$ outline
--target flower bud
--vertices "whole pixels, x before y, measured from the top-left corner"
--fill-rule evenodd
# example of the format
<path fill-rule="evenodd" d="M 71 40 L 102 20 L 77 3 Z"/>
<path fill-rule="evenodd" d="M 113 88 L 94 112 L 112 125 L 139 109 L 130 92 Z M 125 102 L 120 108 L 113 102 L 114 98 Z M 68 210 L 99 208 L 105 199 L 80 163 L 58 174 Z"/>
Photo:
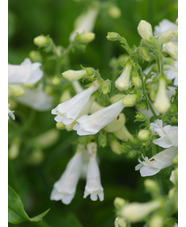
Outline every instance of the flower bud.
<path fill-rule="evenodd" d="M 82 32 L 84 33 L 77 34 L 75 38 L 76 41 L 80 43 L 86 44 L 92 42 L 95 38 L 95 34 L 92 32 Z"/>
<path fill-rule="evenodd" d="M 61 130 L 65 129 L 65 124 L 64 126 L 63 122 L 57 122 L 56 124 L 56 128 Z"/>
<path fill-rule="evenodd" d="M 166 83 L 165 79 L 161 78 L 160 77 L 158 90 L 154 104 L 154 105 L 155 108 L 158 112 L 163 114 L 163 113 L 167 112 L 168 108 L 169 110 L 170 105 L 170 101 L 166 93 Z"/>
<path fill-rule="evenodd" d="M 160 202 L 156 200 L 157 201 L 153 201 L 145 203 L 136 203 L 136 202 L 128 204 L 123 208 L 122 208 L 120 212 L 121 216 L 125 218 L 126 220 L 126 221 L 134 223 L 135 222 L 137 222 L 143 219 L 147 216 L 153 211 L 160 207 Z"/>
<path fill-rule="evenodd" d="M 138 104 L 138 107 L 142 110 L 144 110 L 146 107 L 145 103 L 142 101 Z"/>
<path fill-rule="evenodd" d="M 174 165 L 175 164 L 178 164 L 178 155 L 176 155 L 176 156 L 173 160 Z"/>
<path fill-rule="evenodd" d="M 50 38 L 47 36 L 41 35 L 34 38 L 34 44 L 38 46 L 38 47 L 42 47 L 50 44 L 51 42 Z"/>
<path fill-rule="evenodd" d="M 132 66 L 132 64 L 131 63 L 127 63 L 124 70 L 121 74 L 117 79 L 115 82 L 115 87 L 119 90 L 121 91 L 126 90 L 130 87 L 130 77 Z"/>
<path fill-rule="evenodd" d="M 70 81 L 77 80 L 78 80 L 87 75 L 87 73 L 85 69 L 81 70 L 68 70 L 62 73 L 62 76 L 68 80 Z"/>
<path fill-rule="evenodd" d="M 106 38 L 111 41 L 115 41 L 119 39 L 117 38 L 120 38 L 120 35 L 118 33 L 112 32 L 108 32 Z"/>
<path fill-rule="evenodd" d="M 125 125 L 123 125 L 116 131 L 114 131 L 114 135 L 119 139 L 123 141 L 128 141 L 128 140 L 132 142 L 133 140 L 134 142 L 134 138 L 133 137 L 128 130 Z"/>
<path fill-rule="evenodd" d="M 46 148 L 52 145 L 56 142 L 59 137 L 59 131 L 56 130 L 56 129 L 52 129 L 47 131 L 35 138 L 34 143 L 36 143 L 39 147 L 44 148 Z"/>
<path fill-rule="evenodd" d="M 146 116 L 143 114 L 139 112 L 138 111 L 135 117 L 137 121 L 142 121 L 146 120 Z"/>
<path fill-rule="evenodd" d="M 152 193 L 156 193 L 156 195 L 159 191 L 159 187 L 156 181 L 155 181 L 151 179 L 147 179 L 144 181 L 144 185 L 147 190 Z"/>
<path fill-rule="evenodd" d="M 127 203 L 123 198 L 117 197 L 114 199 L 114 205 L 116 209 L 120 209 Z"/>
<path fill-rule="evenodd" d="M 36 51 L 34 50 L 30 52 L 29 55 L 30 59 L 34 62 L 41 62 L 42 61 L 42 57 L 39 51 Z"/>
<path fill-rule="evenodd" d="M 139 76 L 136 70 L 132 70 L 131 75 L 131 80 L 135 87 L 138 87 L 136 88 L 140 87 L 141 81 Z"/>
<path fill-rule="evenodd" d="M 137 28 L 139 34 L 143 39 L 147 40 L 152 37 L 153 37 L 152 28 L 151 24 L 144 20 L 141 20 Z"/>
<path fill-rule="evenodd" d="M 107 138 L 105 134 L 100 134 L 98 138 L 99 146 L 104 147 L 107 145 Z"/>
<path fill-rule="evenodd" d="M 134 150 L 132 150 L 128 152 L 127 156 L 130 158 L 134 158 L 136 156 L 137 152 Z"/>
<path fill-rule="evenodd" d="M 9 149 L 9 157 L 10 159 L 14 159 L 18 157 L 20 148 L 20 139 L 17 137 L 15 137 L 12 142 Z"/>
<path fill-rule="evenodd" d="M 52 81 L 52 84 L 56 86 L 60 84 L 61 80 L 62 79 L 58 76 L 55 76 L 53 77 L 51 83 Z"/>
<path fill-rule="evenodd" d="M 119 141 L 115 139 L 112 139 L 110 142 L 111 149 L 114 153 L 119 154 L 123 153 L 122 152 L 121 145 Z"/>
<path fill-rule="evenodd" d="M 137 95 L 136 94 L 132 94 L 130 95 L 126 95 L 123 100 L 123 103 L 125 107 L 130 107 L 134 106 L 135 103 L 137 99 Z"/>
<path fill-rule="evenodd" d="M 138 134 L 138 138 L 141 140 L 147 140 L 148 139 L 150 135 L 150 131 L 148 130 L 143 129 L 139 131 Z"/>
<path fill-rule="evenodd" d="M 33 165 L 37 165 L 41 163 L 42 162 L 44 158 L 44 154 L 43 154 L 42 150 L 36 149 L 35 150 L 34 149 L 28 159 L 28 163 Z"/>
<path fill-rule="evenodd" d="M 115 224 L 115 227 L 127 227 L 127 223 L 126 222 L 123 218 L 119 217 L 116 217 L 114 224 Z"/>
<path fill-rule="evenodd" d="M 151 220 L 149 222 L 149 227 L 163 227 L 164 226 L 163 223 L 163 219 L 160 215 L 157 215 L 153 216 Z"/>
<path fill-rule="evenodd" d="M 146 61 L 151 61 L 152 59 L 152 57 L 150 56 L 148 51 L 147 48 L 142 47 L 139 49 L 141 57 Z"/>
<path fill-rule="evenodd" d="M 109 93 L 111 88 L 111 84 L 110 80 L 105 80 L 103 83 L 101 90 L 103 94 L 108 94 Z"/>
<path fill-rule="evenodd" d="M 159 37 L 158 35 L 158 41 L 161 45 L 162 44 L 169 42 L 172 38 L 172 34 L 173 35 L 172 31 L 165 31 L 167 32 L 163 32 Z"/>
<path fill-rule="evenodd" d="M 121 12 L 119 8 L 118 7 L 113 5 L 114 6 L 110 6 L 108 9 L 108 12 L 110 16 L 111 17 L 115 19 L 119 18 L 121 16 Z"/>
<path fill-rule="evenodd" d="M 24 91 L 24 90 L 21 86 L 17 85 L 8 85 L 8 96 L 18 97 L 23 96 L 25 92 Z"/>
<path fill-rule="evenodd" d="M 176 43 L 172 42 L 167 42 L 169 43 L 165 43 L 163 46 L 163 51 L 169 54 L 173 59 L 177 60 L 178 58 L 178 45 Z"/>

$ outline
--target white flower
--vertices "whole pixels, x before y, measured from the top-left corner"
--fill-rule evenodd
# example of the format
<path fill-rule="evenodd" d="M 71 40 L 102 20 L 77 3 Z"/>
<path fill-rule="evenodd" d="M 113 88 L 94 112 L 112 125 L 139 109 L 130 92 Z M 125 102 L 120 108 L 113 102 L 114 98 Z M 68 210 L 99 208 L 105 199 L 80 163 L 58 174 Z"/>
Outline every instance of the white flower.
<path fill-rule="evenodd" d="M 75 37 L 77 34 L 77 33 L 90 32 L 93 30 L 95 22 L 98 12 L 99 11 L 95 8 L 90 8 L 86 13 L 82 14 L 76 19 L 75 24 L 75 30 L 71 33 L 70 37 L 70 41 L 73 41 Z"/>
<path fill-rule="evenodd" d="M 63 103 L 59 104 L 56 108 L 52 110 L 52 114 L 58 115 L 54 118 L 57 122 L 61 122 L 61 121 L 66 125 L 71 124 L 81 113 L 88 102 L 92 93 L 96 91 L 99 87 L 100 85 L 95 81 L 89 88 L 77 94 L 77 95 Z"/>
<path fill-rule="evenodd" d="M 124 91 L 122 90 L 127 90 L 130 86 L 130 75 L 132 67 L 131 63 L 128 63 L 125 68 L 121 74 L 117 79 L 115 82 L 115 87 L 119 90 Z"/>
<path fill-rule="evenodd" d="M 52 102 L 53 100 L 52 96 L 50 96 L 45 93 L 41 84 L 35 88 L 27 88 L 23 86 L 22 87 L 24 91 L 24 95 L 16 98 L 15 99 L 19 102 L 31 107 L 39 111 L 43 111 L 50 110 L 52 106 Z"/>
<path fill-rule="evenodd" d="M 107 107 L 103 108 L 100 110 L 91 115 L 85 115 L 76 120 L 78 123 L 75 125 L 74 125 L 73 129 L 76 130 L 78 135 L 93 135 L 95 134 L 104 127 L 116 118 L 120 113 L 124 107 L 124 106 L 122 102 L 124 101 L 122 100 L 119 101 Z"/>
<path fill-rule="evenodd" d="M 124 207 L 120 212 L 122 217 L 124 217 L 126 221 L 131 222 L 137 222 L 143 219 L 147 216 L 153 211 L 160 207 L 161 204 L 160 203 L 158 200 L 154 200 L 154 201 L 144 203 L 140 203 L 134 202 L 129 204 L 125 206 Z"/>
<path fill-rule="evenodd" d="M 174 80 L 174 85 L 177 86 L 178 86 L 178 61 L 174 61 L 174 65 L 173 66 L 169 66 L 169 69 L 164 71 L 165 75 L 166 75 L 167 79 L 172 80 Z"/>
<path fill-rule="evenodd" d="M 170 147 L 160 152 L 149 159 L 146 157 L 145 156 L 144 161 L 140 161 L 139 159 L 140 164 L 138 164 L 135 168 L 136 171 L 139 170 L 142 177 L 155 175 L 157 173 L 162 169 L 167 167 L 173 164 L 173 160 L 176 156 L 178 151 L 178 148 L 176 147 Z"/>
<path fill-rule="evenodd" d="M 90 196 L 91 200 L 96 201 L 98 196 L 101 202 L 104 198 L 103 189 L 101 184 L 99 168 L 96 160 L 97 146 L 97 144 L 93 142 L 87 145 L 88 153 L 89 151 L 89 162 L 88 167 L 86 184 L 85 188 L 84 197 L 85 199 L 90 193 Z"/>
<path fill-rule="evenodd" d="M 178 29 L 178 26 L 174 23 L 166 19 L 165 19 L 161 21 L 158 26 L 155 26 L 154 36 L 155 34 L 156 36 L 161 34 L 167 31 L 173 31 Z"/>
<path fill-rule="evenodd" d="M 162 120 L 157 119 L 154 123 L 150 123 L 150 128 L 152 132 L 152 134 L 156 135 L 157 134 L 161 137 L 158 139 L 153 140 L 153 143 L 159 146 L 164 148 L 168 148 L 173 146 L 177 147 L 178 145 L 178 128 L 177 126 L 173 126 L 167 125 L 163 127 L 163 123 Z"/>
<path fill-rule="evenodd" d="M 14 84 L 23 83 L 30 84 L 35 83 L 41 79 L 43 75 L 43 73 L 40 68 L 41 64 L 42 63 L 36 62 L 33 63 L 29 60 L 31 59 L 26 58 L 20 65 L 13 65 L 9 64 L 8 67 L 8 83 L 10 84 Z"/>
<path fill-rule="evenodd" d="M 170 21 L 166 19 L 165 19 L 161 21 L 158 26 L 155 26 L 154 35 L 157 36 L 164 34 L 170 31 L 174 31 L 178 29 L 178 26 Z M 175 36 L 174 38 L 171 39 L 174 40 L 175 40 Z"/>
<path fill-rule="evenodd" d="M 78 145 L 77 152 L 69 162 L 64 172 L 61 177 L 54 185 L 54 187 L 52 191 L 50 199 L 53 200 L 60 200 L 65 204 L 70 204 L 75 194 L 77 184 L 80 177 L 81 172 L 82 160 L 82 151 L 84 150 L 84 146 L 80 145 Z"/>
<path fill-rule="evenodd" d="M 169 110 L 170 105 L 170 101 L 166 92 L 166 83 L 164 79 L 160 78 L 159 83 L 158 91 L 155 99 L 154 106 L 155 108 L 158 112 L 163 114 L 163 113 L 167 112 L 168 108 Z"/>
<path fill-rule="evenodd" d="M 15 112 L 10 110 L 10 108 L 9 110 L 10 104 L 8 104 L 8 120 L 9 118 L 9 114 L 10 116 L 14 121 L 15 119 L 15 115 L 12 113 Z"/>

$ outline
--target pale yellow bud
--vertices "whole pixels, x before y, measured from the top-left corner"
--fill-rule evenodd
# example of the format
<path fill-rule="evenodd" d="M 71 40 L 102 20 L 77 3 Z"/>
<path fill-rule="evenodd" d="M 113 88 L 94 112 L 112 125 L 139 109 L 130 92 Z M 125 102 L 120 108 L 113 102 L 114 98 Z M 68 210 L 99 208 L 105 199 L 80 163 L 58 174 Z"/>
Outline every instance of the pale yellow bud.
<path fill-rule="evenodd" d="M 158 37 L 158 42 L 161 44 L 169 42 L 172 38 L 172 34 L 173 36 L 172 31 L 167 31 L 163 33 L 159 36 Z"/>
<path fill-rule="evenodd" d="M 11 97 L 9 96 L 18 97 L 23 96 L 25 92 L 24 91 L 24 90 L 21 86 L 17 85 L 8 85 L 8 96 Z"/>
<path fill-rule="evenodd" d="M 115 19 L 119 18 L 121 16 L 121 12 L 119 8 L 116 6 L 111 6 L 108 8 L 108 12 L 111 17 Z"/>
<path fill-rule="evenodd" d="M 58 76 L 54 76 L 52 79 L 52 84 L 56 86 L 60 84 L 61 80 L 62 79 Z"/>
<path fill-rule="evenodd" d="M 65 124 L 64 126 L 63 122 L 57 122 L 56 124 L 56 128 L 59 129 L 63 130 L 64 128 L 65 130 Z"/>
<path fill-rule="evenodd" d="M 95 38 L 95 34 L 92 32 L 84 32 L 80 34 L 78 34 L 76 35 L 75 40 L 80 43 L 85 43 L 86 44 L 94 40 Z"/>
<path fill-rule="evenodd" d="M 155 215 L 157 216 L 153 216 L 151 220 L 149 222 L 149 227 L 163 227 L 163 218 L 159 215 Z"/>
<path fill-rule="evenodd" d="M 119 76 L 115 82 L 115 87 L 119 90 L 121 91 L 126 90 L 130 87 L 130 77 L 132 66 L 132 65 L 133 64 L 129 63 L 127 64 L 126 64 L 125 68 L 121 75 Z"/>
<path fill-rule="evenodd" d="M 35 37 L 34 40 L 34 44 L 40 47 L 45 46 L 49 44 L 50 44 L 51 40 L 50 41 L 49 37 L 42 35 Z"/>
<path fill-rule="evenodd" d="M 121 144 L 120 144 L 118 140 L 114 139 L 113 140 L 112 139 L 110 143 L 111 149 L 112 151 L 117 154 L 121 154 L 122 152 Z"/>
<path fill-rule="evenodd" d="M 143 39 L 147 40 L 152 37 L 153 37 L 152 28 L 151 24 L 144 20 L 141 20 L 137 28 L 139 34 Z"/>
<path fill-rule="evenodd" d="M 174 42 L 167 42 L 169 43 L 165 43 L 163 46 L 163 51 L 169 54 L 173 59 L 177 60 L 178 58 L 178 44 Z"/>
<path fill-rule="evenodd" d="M 138 134 L 138 138 L 141 140 L 147 140 L 148 139 L 150 135 L 150 131 L 148 130 L 143 129 L 139 131 Z"/>
<path fill-rule="evenodd" d="M 86 70 L 68 70 L 63 73 L 62 74 L 63 77 L 70 81 L 77 80 L 78 80 L 87 75 L 87 74 Z"/>
<path fill-rule="evenodd" d="M 160 202 L 156 200 L 156 201 L 149 202 L 145 203 L 138 203 L 134 202 L 127 205 L 123 208 L 122 209 L 120 213 L 122 217 L 123 217 L 129 222 L 133 222 L 131 223 L 137 222 L 143 219 L 147 216 L 153 211 L 160 207 Z"/>
<path fill-rule="evenodd" d="M 126 203 L 126 202 L 123 198 L 117 197 L 114 199 L 114 205 L 116 209 L 121 209 Z"/>
<path fill-rule="evenodd" d="M 169 110 L 170 105 L 170 101 L 166 93 L 166 84 L 165 80 L 160 78 L 159 83 L 158 91 L 156 97 L 154 104 L 155 109 L 160 113 L 162 113 L 162 114 L 166 112 L 167 112 L 168 108 Z"/>
<path fill-rule="evenodd" d="M 126 95 L 123 100 L 123 103 L 125 107 L 130 107 L 134 106 L 135 103 L 137 99 L 137 95 L 135 94 L 131 94 L 133 95 Z"/>

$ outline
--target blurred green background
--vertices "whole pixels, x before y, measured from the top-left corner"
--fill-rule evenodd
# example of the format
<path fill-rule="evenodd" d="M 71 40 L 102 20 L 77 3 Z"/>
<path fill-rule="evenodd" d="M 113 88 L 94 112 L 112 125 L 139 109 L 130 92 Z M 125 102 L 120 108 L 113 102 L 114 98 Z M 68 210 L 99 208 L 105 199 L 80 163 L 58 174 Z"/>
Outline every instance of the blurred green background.
<path fill-rule="evenodd" d="M 114 198 L 119 196 L 131 201 L 144 201 L 148 200 L 149 196 L 143 189 L 143 181 L 138 172 L 134 172 L 134 168 L 137 163 L 137 159 L 126 159 L 126 155 L 116 155 L 107 147 L 98 151 L 100 169 L 105 198 L 103 202 L 98 201 L 94 202 L 89 199 L 83 199 L 85 180 L 80 180 L 77 189 L 75 197 L 70 205 L 66 206 L 60 202 L 50 201 L 50 195 L 54 183 L 58 180 L 65 168 L 68 162 L 74 153 L 75 145 L 70 145 L 72 141 L 76 140 L 78 135 L 74 132 L 59 131 L 59 138 L 55 144 L 42 150 L 43 160 L 39 164 L 29 162 L 30 158 L 30 151 L 29 146 L 25 146 L 24 142 L 21 143 L 19 156 L 13 160 L 9 160 L 9 183 L 16 191 L 20 196 L 24 204 L 26 210 L 30 217 L 38 214 L 50 208 L 50 212 L 44 217 L 44 221 L 39 223 L 29 223 L 27 222 L 16 225 L 22 227 L 29 226 L 80 227 L 93 227 L 95 226 L 106 227 L 114 226 L 114 222 L 115 216 L 113 202 Z M 73 25 L 75 18 L 85 10 L 90 1 L 81 2 L 69 0 L 9 0 L 9 12 L 8 19 L 9 31 L 8 36 L 9 40 L 8 59 L 9 63 L 14 64 L 19 64 L 28 56 L 31 50 L 36 50 L 37 48 L 33 43 L 33 39 L 40 34 L 49 34 L 57 45 L 61 45 L 67 47 L 69 43 L 69 36 L 73 29 Z M 106 12 L 101 11 L 96 21 L 95 28 L 96 39 L 86 48 L 85 52 L 79 52 L 71 54 L 71 62 L 72 68 L 79 68 L 81 64 L 99 69 L 103 78 L 111 77 L 111 75 L 109 63 L 112 57 L 117 57 L 123 53 L 121 48 L 118 43 L 109 42 L 105 37 L 108 31 L 117 32 L 126 38 L 130 46 L 139 45 L 140 39 L 136 29 L 139 22 L 142 19 L 146 20 L 154 26 L 158 24 L 161 20 L 165 18 L 174 22 L 177 18 L 177 0 L 117 0 L 112 2 L 120 8 L 122 14 L 120 18 L 116 19 L 110 18 Z M 21 105 L 19 111 L 24 113 L 28 117 L 22 131 L 17 131 L 16 127 L 11 126 L 11 137 L 18 135 L 22 141 L 31 141 L 32 138 L 49 129 L 55 128 L 55 121 L 49 111 L 43 112 L 38 112 L 28 107 Z M 130 132 L 135 132 L 135 126 L 132 122 L 134 118 L 134 109 L 130 110 L 130 119 L 127 119 L 127 126 Z M 132 226 L 143 226 L 143 224 L 135 224 Z M 166 177 L 164 186 L 167 184 Z"/>

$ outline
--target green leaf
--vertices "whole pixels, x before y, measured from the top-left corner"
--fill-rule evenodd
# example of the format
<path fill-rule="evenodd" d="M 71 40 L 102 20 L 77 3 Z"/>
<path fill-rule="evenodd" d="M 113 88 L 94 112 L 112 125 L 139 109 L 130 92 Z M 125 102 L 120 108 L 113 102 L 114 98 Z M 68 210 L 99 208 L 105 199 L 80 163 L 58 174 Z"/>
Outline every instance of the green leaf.
<path fill-rule="evenodd" d="M 25 221 L 36 222 L 41 221 L 42 218 L 48 213 L 50 209 L 49 209 L 42 213 L 32 218 L 29 217 L 25 211 L 24 208 L 23 204 L 18 194 L 9 186 L 8 187 L 8 222 L 9 222 L 13 224 L 17 224 Z"/>

